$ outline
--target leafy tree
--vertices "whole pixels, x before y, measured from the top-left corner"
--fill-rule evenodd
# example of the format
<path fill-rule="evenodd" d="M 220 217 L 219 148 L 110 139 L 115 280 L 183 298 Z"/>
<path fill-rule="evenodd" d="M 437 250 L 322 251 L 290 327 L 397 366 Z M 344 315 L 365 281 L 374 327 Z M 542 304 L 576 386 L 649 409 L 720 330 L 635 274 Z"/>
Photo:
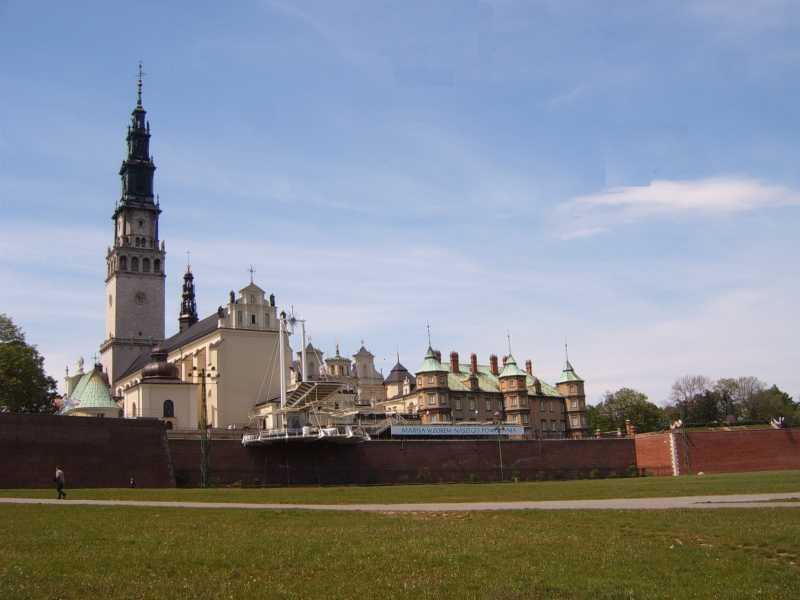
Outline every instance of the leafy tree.
<path fill-rule="evenodd" d="M 698 394 L 688 402 L 686 409 L 686 418 L 687 424 L 707 424 L 722 421 L 722 414 L 720 407 L 722 403 L 720 399 L 720 394 L 712 390 L 706 389 L 702 394 Z"/>
<path fill-rule="evenodd" d="M 24 332 L 4 313 L 0 313 L 0 343 L 17 342 L 25 343 Z"/>
<path fill-rule="evenodd" d="M 697 396 L 701 396 L 712 387 L 712 382 L 708 377 L 701 375 L 686 375 L 679 378 L 673 383 L 671 393 L 671 401 L 677 407 L 680 418 L 684 419 L 688 418 L 688 413 L 690 404 Z"/>
<path fill-rule="evenodd" d="M 800 416 L 800 403 L 793 402 L 791 396 L 781 390 L 775 385 L 771 387 L 763 390 L 755 394 L 751 400 L 749 406 L 751 420 L 758 421 L 767 421 L 773 418 L 780 417 L 784 417 L 788 424 L 795 424 L 795 420 Z"/>
<path fill-rule="evenodd" d="M 590 428 L 605 431 L 612 431 L 618 429 L 624 431 L 626 419 L 636 426 L 639 432 L 645 432 L 663 429 L 669 422 L 663 410 L 649 401 L 647 396 L 641 392 L 628 388 L 622 388 L 614 392 L 606 392 L 604 398 L 596 407 L 592 407 L 587 413 Z"/>
<path fill-rule="evenodd" d="M 720 379 L 714 386 L 715 391 L 719 393 L 727 415 L 734 415 L 745 420 L 758 420 L 756 413 L 756 397 L 767 388 L 766 384 L 755 377 L 748 376 L 746 377 Z"/>
<path fill-rule="evenodd" d="M 44 360 L 35 347 L 26 343 L 22 331 L 3 313 L 0 317 L 0 412 L 26 412 L 47 413 L 54 412 L 55 408 L 53 403 L 56 393 L 56 383 L 54 379 L 46 375 L 43 364 Z"/>

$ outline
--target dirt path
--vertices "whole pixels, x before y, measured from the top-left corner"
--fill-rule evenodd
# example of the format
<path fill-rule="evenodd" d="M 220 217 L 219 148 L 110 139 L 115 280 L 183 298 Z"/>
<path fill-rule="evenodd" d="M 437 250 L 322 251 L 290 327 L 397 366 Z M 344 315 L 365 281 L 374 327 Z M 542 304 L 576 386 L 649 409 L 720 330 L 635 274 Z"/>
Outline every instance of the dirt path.
<path fill-rule="evenodd" d="M 393 513 L 408 512 L 450 512 L 508 510 L 641 510 L 686 509 L 751 508 L 800 508 L 800 492 L 787 493 L 647 498 L 623 499 L 502 502 L 387 504 L 302 504 L 244 503 L 115 500 L 66 500 L 26 498 L 0 498 L 0 504 L 31 504 L 73 506 L 115 506 L 165 508 L 232 509 L 263 510 L 302 510 Z"/>

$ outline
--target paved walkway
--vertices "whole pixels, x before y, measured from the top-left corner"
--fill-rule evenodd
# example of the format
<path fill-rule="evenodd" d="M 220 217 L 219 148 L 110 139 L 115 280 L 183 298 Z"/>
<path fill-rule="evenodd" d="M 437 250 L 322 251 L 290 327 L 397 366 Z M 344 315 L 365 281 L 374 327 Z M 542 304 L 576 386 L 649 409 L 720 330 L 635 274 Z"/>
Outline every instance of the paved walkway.
<path fill-rule="evenodd" d="M 609 510 L 706 509 L 731 508 L 800 508 L 800 492 L 789 493 L 647 498 L 623 499 L 502 502 L 388 504 L 296 504 L 199 502 L 128 500 L 66 500 L 27 498 L 0 498 L 0 504 L 36 504 L 70 506 L 76 505 L 89 506 L 115 506 L 169 508 L 230 509 L 268 510 L 302 510 L 393 513 L 412 512 L 450 512 L 516 510 Z"/>

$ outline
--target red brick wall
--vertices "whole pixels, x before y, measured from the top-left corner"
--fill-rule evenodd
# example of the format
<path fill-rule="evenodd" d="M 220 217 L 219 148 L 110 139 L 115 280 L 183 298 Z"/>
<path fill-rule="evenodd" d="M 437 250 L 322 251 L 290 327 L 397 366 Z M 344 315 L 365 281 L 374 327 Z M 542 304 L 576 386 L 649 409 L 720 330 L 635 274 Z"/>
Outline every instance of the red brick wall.
<path fill-rule="evenodd" d="M 212 440 L 211 445 L 211 480 L 219 484 L 239 482 L 249 485 L 384 483 L 458 481 L 491 481 L 500 479 L 500 465 L 497 441 L 376 441 L 353 445 L 339 445 L 322 443 L 302 444 L 279 444 L 255 448 L 245 448 L 236 440 Z M 589 440 L 509 441 L 502 444 L 504 478 L 538 479 L 588 477 L 594 469 L 599 475 L 622 474 L 635 460 L 633 441 L 629 439 Z M 177 485 L 197 485 L 199 478 L 200 449 L 198 440 L 172 439 L 170 445 Z"/>
<path fill-rule="evenodd" d="M 54 469 L 59 464 L 65 472 L 67 488 L 90 487 L 128 487 L 131 474 L 135 477 L 138 487 L 173 487 L 174 481 L 164 427 L 158 421 L 110 419 L 45 415 L 22 415 L 0 414 L 0 488 L 36 488 L 53 486 Z"/>
<path fill-rule="evenodd" d="M 800 432 L 796 429 L 744 429 L 740 430 L 689 431 L 685 432 L 679 430 L 674 433 L 677 454 L 679 461 L 680 474 L 736 472 L 767 470 L 800 469 Z M 637 466 L 652 475 L 672 475 L 670 433 L 636 435 L 635 442 Z"/>
<path fill-rule="evenodd" d="M 644 471 L 646 475 L 673 475 L 670 446 L 669 433 L 652 433 L 637 435 L 634 439 L 635 444 L 636 462 L 639 469 Z"/>
<path fill-rule="evenodd" d="M 777 429 L 730 431 L 692 431 L 685 437 L 679 433 L 676 437 L 681 465 L 681 474 L 703 472 L 707 473 L 738 472 L 766 470 L 800 469 L 800 429 Z"/>

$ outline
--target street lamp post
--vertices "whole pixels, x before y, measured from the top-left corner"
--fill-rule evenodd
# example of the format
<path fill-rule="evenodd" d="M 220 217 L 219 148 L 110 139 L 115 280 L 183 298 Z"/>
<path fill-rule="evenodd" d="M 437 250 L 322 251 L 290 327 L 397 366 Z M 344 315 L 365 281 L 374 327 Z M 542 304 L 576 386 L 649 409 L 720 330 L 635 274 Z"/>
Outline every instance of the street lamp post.
<path fill-rule="evenodd" d="M 201 382 L 201 403 L 199 424 L 200 434 L 200 448 L 201 452 L 200 473 L 200 484 L 202 488 L 207 488 L 209 483 L 210 449 L 208 434 L 207 405 L 206 378 L 213 378 L 213 373 L 206 373 L 205 367 L 198 370 L 196 366 L 191 369 L 200 376 Z M 211 371 L 215 371 L 215 367 L 211 366 Z"/>
<path fill-rule="evenodd" d="M 501 438 L 501 432 L 502 424 L 500 420 L 500 415 L 499 411 L 494 413 L 496 423 L 497 431 L 497 438 L 499 459 L 500 471 L 500 481 L 502 482 L 504 479 L 504 474 L 502 453 Z"/>

